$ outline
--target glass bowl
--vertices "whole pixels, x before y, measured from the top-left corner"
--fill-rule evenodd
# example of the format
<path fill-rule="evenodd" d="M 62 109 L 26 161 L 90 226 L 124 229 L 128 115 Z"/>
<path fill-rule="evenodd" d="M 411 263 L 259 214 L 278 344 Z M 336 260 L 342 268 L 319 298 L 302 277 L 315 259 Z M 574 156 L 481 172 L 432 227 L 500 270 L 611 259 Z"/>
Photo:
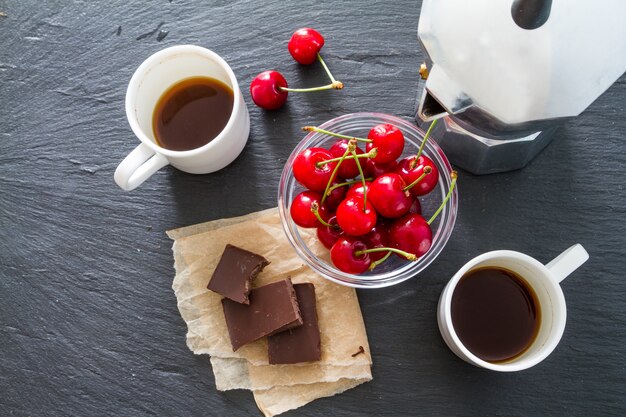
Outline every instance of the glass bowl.
<path fill-rule="evenodd" d="M 449 239 L 456 220 L 458 203 L 457 185 L 453 191 L 448 202 L 438 217 L 431 225 L 433 236 L 432 245 L 429 251 L 416 261 L 411 262 L 394 255 L 373 270 L 359 275 L 346 273 L 335 268 L 330 260 L 329 251 L 318 242 L 315 236 L 316 229 L 299 228 L 292 220 L 290 214 L 290 205 L 296 195 L 306 189 L 295 180 L 292 169 L 294 158 L 306 148 L 315 147 L 329 148 L 338 138 L 314 132 L 309 132 L 295 148 L 285 164 L 280 180 L 278 192 L 278 207 L 283 228 L 289 241 L 303 261 L 323 277 L 340 284 L 358 288 L 379 288 L 397 284 L 415 276 L 436 259 Z M 318 127 L 349 136 L 366 137 L 370 129 L 379 123 L 390 123 L 401 130 L 405 138 L 405 147 L 402 157 L 416 154 L 425 133 L 411 123 L 391 115 L 376 113 L 353 113 L 332 119 Z M 440 174 L 437 187 L 427 195 L 420 197 L 423 215 L 427 219 L 436 211 L 448 192 L 451 182 L 450 172 L 452 168 L 444 153 L 434 140 L 428 138 L 422 153 L 432 159 Z"/>

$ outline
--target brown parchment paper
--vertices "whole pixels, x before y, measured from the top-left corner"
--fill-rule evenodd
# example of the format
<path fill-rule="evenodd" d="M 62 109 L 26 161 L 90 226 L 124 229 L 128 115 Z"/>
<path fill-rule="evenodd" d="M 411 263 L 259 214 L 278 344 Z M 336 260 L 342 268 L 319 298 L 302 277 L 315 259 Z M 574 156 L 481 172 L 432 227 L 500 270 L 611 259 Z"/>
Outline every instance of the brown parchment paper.
<path fill-rule="evenodd" d="M 369 347 L 356 293 L 353 289 L 335 284 L 323 279 L 302 263 L 287 240 L 282 229 L 276 208 L 236 218 L 218 220 L 166 232 L 175 241 L 173 246 L 176 274 L 173 285 L 179 310 L 188 327 L 187 345 L 196 354 L 210 353 L 217 387 L 221 390 L 242 388 L 254 390 L 255 400 L 265 415 L 275 415 L 303 405 L 317 398 L 334 395 L 372 379 Z M 272 263 L 256 278 L 255 287 L 291 276 L 293 283 L 310 282 L 315 284 L 319 324 L 322 341 L 322 360 L 316 363 L 289 365 L 269 365 L 267 357 L 267 341 L 263 339 L 243 347 L 236 352 L 232 352 L 221 305 L 221 297 L 205 288 L 227 242 L 265 256 Z M 352 356 L 362 345 L 366 353 Z M 307 239 L 315 239 L 312 232 Z"/>
<path fill-rule="evenodd" d="M 208 231 L 175 239 L 173 247 L 176 275 L 173 284 L 179 310 L 188 327 L 187 342 L 189 348 L 195 353 L 227 358 L 242 358 L 255 365 L 268 365 L 267 343 L 265 339 L 244 346 L 236 352 L 232 352 L 221 304 L 221 296 L 208 290 L 207 283 L 220 258 L 227 242 L 264 256 L 271 262 L 252 284 L 258 287 L 290 276 L 293 283 L 312 282 L 315 286 L 322 350 L 322 364 L 351 365 L 371 364 L 368 341 L 355 289 L 335 284 L 322 278 L 301 262 L 285 237 L 277 211 L 273 209 L 239 223 L 217 221 L 221 224 L 234 223 L 214 229 L 209 225 L 197 227 Z M 357 351 L 363 345 L 365 353 L 352 358 L 353 353 Z"/>
<path fill-rule="evenodd" d="M 293 365 L 252 365 L 244 359 L 228 358 L 221 358 L 213 356 L 211 362 L 214 372 L 216 388 L 221 391 L 236 389 L 267 390 L 279 385 L 286 386 L 309 384 L 320 382 L 334 382 L 343 379 L 371 379 L 371 370 L 370 365 L 351 365 L 345 366 L 310 363 L 297 366 Z"/>
<path fill-rule="evenodd" d="M 258 391 L 254 391 L 254 397 L 258 407 L 266 417 L 271 417 L 282 413 L 289 410 L 298 408 L 316 399 L 335 395 L 357 386 L 370 380 L 371 379 L 343 379 L 336 382 L 325 382 L 287 387 L 283 386 L 278 386 L 268 390 Z M 289 399 L 286 402 L 285 398 Z"/>

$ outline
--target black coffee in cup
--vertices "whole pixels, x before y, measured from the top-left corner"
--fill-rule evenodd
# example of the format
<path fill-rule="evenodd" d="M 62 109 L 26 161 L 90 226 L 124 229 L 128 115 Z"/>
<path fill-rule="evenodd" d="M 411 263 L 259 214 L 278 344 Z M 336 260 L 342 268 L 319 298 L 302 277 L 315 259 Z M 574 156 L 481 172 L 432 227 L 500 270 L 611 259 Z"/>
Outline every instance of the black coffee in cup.
<path fill-rule="evenodd" d="M 536 294 L 523 278 L 511 271 L 495 267 L 484 267 L 469 271 L 460 280 L 454 290 L 451 301 L 451 316 L 454 329 L 464 346 L 480 359 L 494 363 L 506 362 L 524 353 L 533 342 L 538 332 L 541 312 Z"/>
<path fill-rule="evenodd" d="M 234 98 L 232 89 L 221 81 L 213 78 L 200 76 L 185 79 L 170 87 L 159 99 L 153 114 L 153 130 L 157 143 L 164 148 L 177 151 L 184 151 L 198 148 L 208 143 L 223 131 L 230 118 L 233 108 Z"/>

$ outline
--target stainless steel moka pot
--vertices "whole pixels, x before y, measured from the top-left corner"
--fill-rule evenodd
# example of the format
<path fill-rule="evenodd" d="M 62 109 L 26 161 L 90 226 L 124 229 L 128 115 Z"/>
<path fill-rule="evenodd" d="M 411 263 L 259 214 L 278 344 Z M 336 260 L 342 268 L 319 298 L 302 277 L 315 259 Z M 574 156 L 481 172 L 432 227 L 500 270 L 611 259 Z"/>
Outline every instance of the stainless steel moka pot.
<path fill-rule="evenodd" d="M 422 67 L 417 106 L 416 119 L 420 124 L 440 119 L 431 133 L 454 164 L 476 175 L 515 170 L 523 167 L 549 143 L 555 130 L 560 124 L 582 112 L 626 71 L 626 0 L 496 0 L 424 0 L 418 25 L 418 38 L 428 58 Z"/>

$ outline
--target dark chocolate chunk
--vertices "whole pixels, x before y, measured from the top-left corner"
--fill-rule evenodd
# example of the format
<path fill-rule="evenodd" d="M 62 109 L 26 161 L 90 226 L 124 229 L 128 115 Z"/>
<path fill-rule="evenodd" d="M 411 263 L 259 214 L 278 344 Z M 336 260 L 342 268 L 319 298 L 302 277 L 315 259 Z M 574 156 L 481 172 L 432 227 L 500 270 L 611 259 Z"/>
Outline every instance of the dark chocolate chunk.
<path fill-rule="evenodd" d="M 303 321 L 301 316 L 295 291 L 290 279 L 287 279 L 253 289 L 249 294 L 250 305 L 240 304 L 228 299 L 222 299 L 224 313 L 233 351 L 248 343 L 255 341 L 263 337 L 298 326 L 302 326 Z"/>
<path fill-rule="evenodd" d="M 309 283 L 292 285 L 295 290 L 303 322 L 302 326 L 278 333 L 268 338 L 269 344 L 269 364 L 290 364 L 304 362 L 317 361 L 321 359 L 320 336 L 317 317 L 315 291 L 314 285 Z"/>
<path fill-rule="evenodd" d="M 249 304 L 249 294 L 252 280 L 270 263 L 264 257 L 240 248 L 233 245 L 227 244 L 220 260 L 211 278 L 207 287 L 210 290 L 220 294 L 238 303 Z"/>

